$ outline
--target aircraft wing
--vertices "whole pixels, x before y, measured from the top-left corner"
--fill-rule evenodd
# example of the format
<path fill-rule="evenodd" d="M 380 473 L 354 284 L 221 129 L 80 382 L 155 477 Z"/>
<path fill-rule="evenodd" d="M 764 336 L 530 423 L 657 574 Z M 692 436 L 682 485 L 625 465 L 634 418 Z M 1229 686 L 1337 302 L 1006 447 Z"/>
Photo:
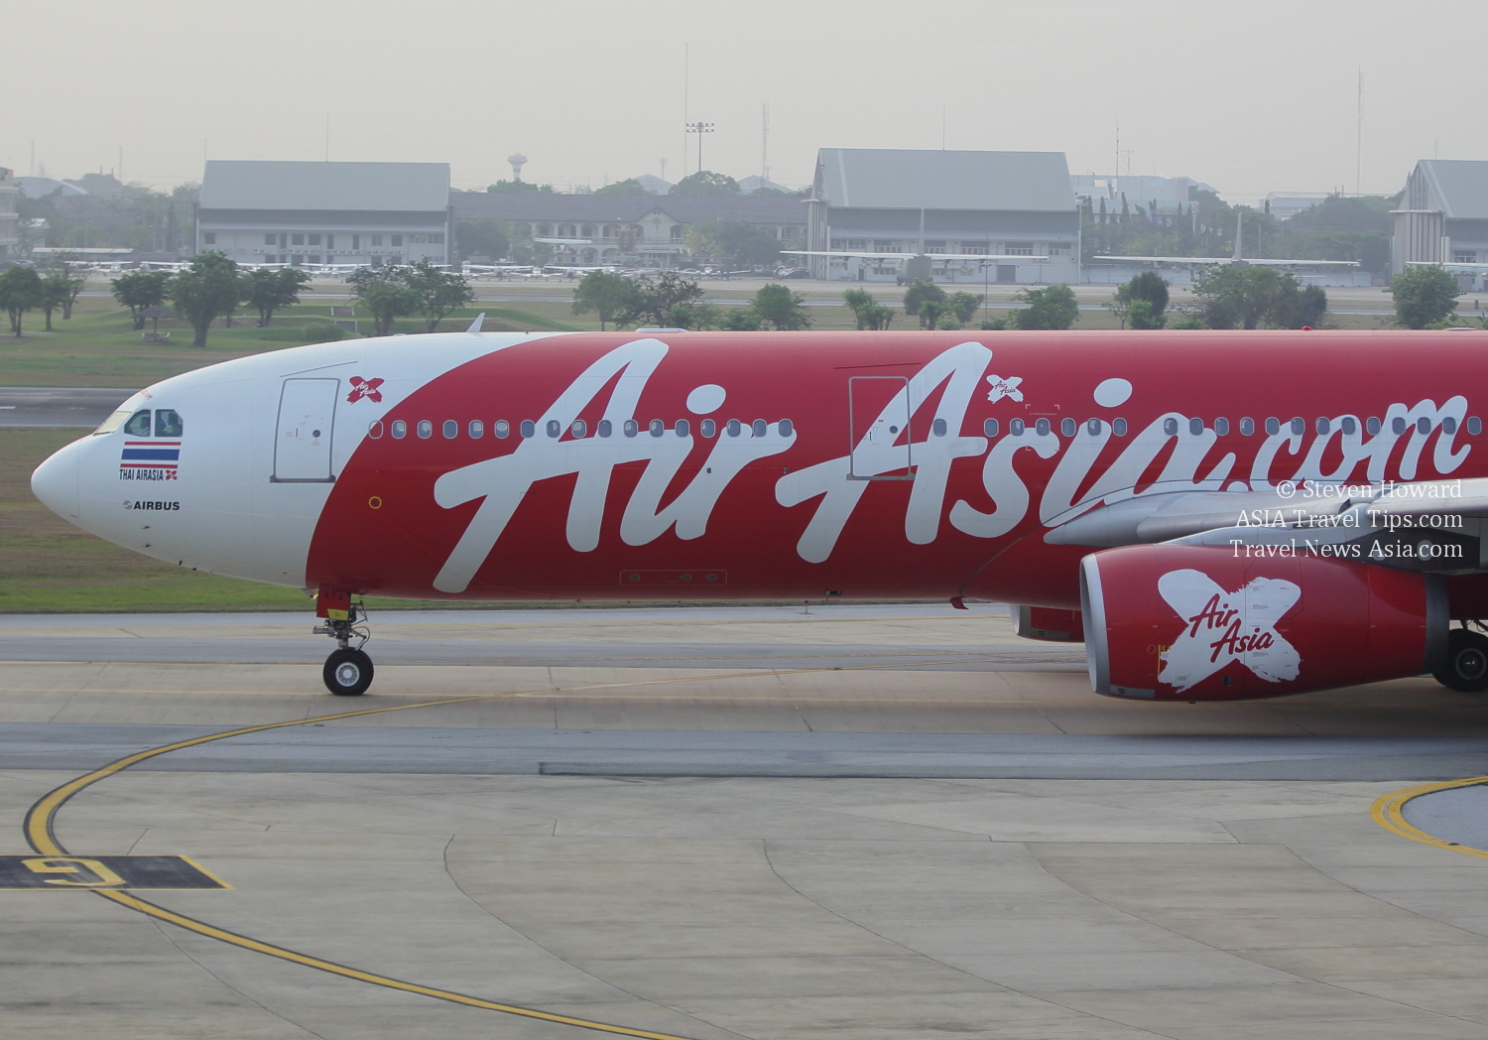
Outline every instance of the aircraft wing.
<path fill-rule="evenodd" d="M 805 256 L 850 257 L 857 258 L 887 260 L 898 260 L 911 259 L 922 255 L 937 261 L 975 261 L 979 262 L 1008 261 L 1044 261 L 1050 258 L 1046 256 L 999 254 L 887 253 L 842 251 L 779 250 L 783 254 Z"/>
<path fill-rule="evenodd" d="M 1135 256 L 1112 255 L 1097 255 L 1093 259 L 1103 261 L 1167 263 L 1173 264 L 1200 265 L 1227 264 L 1237 262 L 1234 257 Z M 1356 268 L 1360 266 L 1360 261 L 1269 258 L 1243 258 L 1243 263 L 1255 266 L 1280 267 L 1301 266 L 1335 266 Z"/>
<path fill-rule="evenodd" d="M 1407 261 L 1406 266 L 1439 266 L 1449 271 L 1466 273 L 1488 271 L 1488 263 L 1458 262 L 1450 262 Z"/>

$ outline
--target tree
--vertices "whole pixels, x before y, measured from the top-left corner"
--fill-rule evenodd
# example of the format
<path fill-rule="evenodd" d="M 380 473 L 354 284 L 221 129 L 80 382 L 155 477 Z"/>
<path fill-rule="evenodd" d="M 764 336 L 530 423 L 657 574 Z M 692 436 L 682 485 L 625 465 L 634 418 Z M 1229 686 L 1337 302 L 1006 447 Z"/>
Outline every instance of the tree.
<path fill-rule="evenodd" d="M 1273 316 L 1273 323 L 1279 327 L 1297 329 L 1319 325 L 1327 310 L 1328 304 L 1326 292 L 1321 286 L 1311 285 L 1290 294 L 1280 302 Z"/>
<path fill-rule="evenodd" d="M 644 195 L 648 193 L 643 185 L 635 178 L 630 178 L 625 180 L 614 182 L 595 190 L 594 195 Z"/>
<path fill-rule="evenodd" d="M 731 331 L 759 331 L 764 329 L 764 322 L 758 311 L 749 306 L 744 308 L 734 308 L 728 311 L 719 321 L 719 328 Z"/>
<path fill-rule="evenodd" d="M 1133 329 L 1157 329 L 1165 326 L 1165 311 L 1169 301 L 1168 282 L 1154 271 L 1147 271 L 1139 274 L 1116 289 L 1113 300 L 1104 306 L 1116 315 L 1123 329 L 1127 326 L 1129 319 Z M 1139 301 L 1145 305 L 1137 310 L 1137 317 L 1132 317 L 1133 307 Z"/>
<path fill-rule="evenodd" d="M 538 193 L 553 194 L 554 190 L 551 185 L 538 185 L 532 182 L 518 180 L 500 180 L 490 185 L 485 189 L 489 193 Z"/>
<path fill-rule="evenodd" d="M 1289 317 L 1299 312 L 1302 285 L 1295 276 L 1267 267 L 1256 267 L 1240 264 L 1216 264 L 1205 268 L 1197 277 L 1194 284 L 1194 294 L 1202 305 L 1209 328 L 1224 329 L 1239 327 L 1249 330 L 1264 327 L 1285 326 Z"/>
<path fill-rule="evenodd" d="M 879 331 L 887 329 L 892 321 L 894 312 L 889 308 L 877 302 L 867 290 L 851 289 L 844 292 L 844 301 L 855 314 L 858 329 Z"/>
<path fill-rule="evenodd" d="M 481 254 L 494 260 L 506 257 L 511 249 L 511 236 L 506 228 L 499 222 L 490 220 L 463 221 L 456 224 L 455 233 L 457 248 L 462 259 Z"/>
<path fill-rule="evenodd" d="M 42 300 L 39 306 L 45 313 L 45 331 L 52 331 L 52 313 L 65 307 L 71 294 L 71 281 L 65 272 L 50 271 L 42 280 Z"/>
<path fill-rule="evenodd" d="M 959 291 L 949 296 L 948 302 L 957 321 L 963 325 L 971 322 L 977 311 L 982 305 L 983 299 L 971 293 L 963 291 Z"/>
<path fill-rule="evenodd" d="M 575 288 L 572 309 L 574 314 L 598 313 L 602 332 L 608 323 L 620 313 L 636 293 L 636 283 L 618 274 L 602 271 L 592 271 L 585 275 Z"/>
<path fill-rule="evenodd" d="M 720 320 L 717 306 L 701 301 L 674 304 L 667 311 L 665 317 L 665 327 L 693 330 L 706 330 L 718 327 Z"/>
<path fill-rule="evenodd" d="M 1422 329 L 1434 323 L 1444 321 L 1453 314 L 1460 292 L 1457 279 L 1442 267 L 1437 265 L 1418 265 L 1408 267 L 1390 281 L 1389 290 L 1395 301 L 1396 323 L 1407 328 Z"/>
<path fill-rule="evenodd" d="M 193 347 L 205 347 L 208 330 L 213 320 L 230 315 L 241 303 L 241 287 L 238 276 L 238 265 L 223 253 L 214 251 L 201 254 L 192 260 L 190 266 L 169 279 L 166 284 L 167 295 L 177 313 L 192 325 L 194 332 Z"/>
<path fill-rule="evenodd" d="M 15 265 L 0 273 L 0 308 L 8 313 L 13 334 L 19 338 L 22 334 L 22 319 L 25 312 L 43 305 L 44 295 L 42 280 L 36 271 L 30 267 Z"/>
<path fill-rule="evenodd" d="M 669 195 L 735 196 L 739 195 L 739 187 L 734 178 L 711 171 L 704 170 L 688 175 L 671 187 Z"/>
<path fill-rule="evenodd" d="M 143 311 L 148 308 L 161 305 L 167 300 L 169 276 L 166 272 L 134 271 L 111 281 L 112 294 L 120 304 L 130 309 L 134 330 L 142 330 L 144 326 Z"/>
<path fill-rule="evenodd" d="M 69 320 L 76 301 L 86 285 L 86 279 L 81 276 L 74 277 L 70 273 L 66 259 L 59 259 L 47 265 L 44 280 L 54 285 L 49 291 L 55 293 L 62 311 L 62 320 Z"/>
<path fill-rule="evenodd" d="M 474 300 L 475 294 L 467 279 L 457 273 L 441 271 L 426 260 L 420 260 L 407 269 L 407 285 L 416 295 L 418 303 L 415 309 L 426 318 L 426 332 L 435 332 L 439 321 L 455 310 L 468 304 Z"/>
<path fill-rule="evenodd" d="M 916 278 L 905 291 L 903 304 L 906 315 L 921 316 L 921 327 L 933 327 L 933 323 L 928 325 L 921 311 L 923 304 L 928 301 L 942 303 L 947 300 L 947 295 L 943 289 L 931 282 Z M 940 311 L 936 310 L 935 318 L 930 321 L 938 320 Z"/>
<path fill-rule="evenodd" d="M 959 324 L 955 320 L 954 312 L 948 298 L 940 299 L 926 299 L 919 302 L 918 315 L 922 327 L 927 329 L 950 328 L 959 328 Z"/>
<path fill-rule="evenodd" d="M 617 325 L 643 326 L 666 326 L 668 313 L 676 304 L 692 304 L 704 297 L 704 291 L 695 280 L 687 279 L 673 271 L 665 271 L 655 278 L 643 277 L 633 280 L 634 291 L 614 317 Z"/>
<path fill-rule="evenodd" d="M 1018 329 L 1033 330 L 1068 329 L 1079 319 L 1078 305 L 1072 289 L 1066 284 L 1061 283 L 1042 289 L 1028 289 L 1018 292 L 1015 298 L 1026 304 L 1026 308 L 1009 312 L 1008 322 Z"/>
<path fill-rule="evenodd" d="M 780 244 L 772 227 L 742 223 L 710 224 L 703 229 L 706 236 L 716 243 L 718 250 L 726 257 L 743 266 L 770 266 L 776 264 L 780 257 Z"/>
<path fill-rule="evenodd" d="M 292 267 L 285 267 L 275 272 L 262 268 L 248 272 L 241 278 L 243 289 L 243 302 L 259 312 L 258 327 L 269 327 L 275 310 L 299 303 L 299 289 L 310 282 L 310 277 L 302 271 Z"/>
<path fill-rule="evenodd" d="M 354 272 L 348 280 L 354 295 L 371 314 L 374 321 L 374 336 L 388 336 L 394 319 L 416 312 L 421 301 L 418 295 L 408 284 L 407 269 L 402 267 L 384 267 L 379 269 L 361 268 Z"/>
<path fill-rule="evenodd" d="M 802 330 L 810 327 L 811 319 L 804 308 L 804 296 L 779 283 L 766 283 L 755 295 L 751 303 L 752 308 L 760 315 L 762 320 L 770 324 L 777 330 Z"/>

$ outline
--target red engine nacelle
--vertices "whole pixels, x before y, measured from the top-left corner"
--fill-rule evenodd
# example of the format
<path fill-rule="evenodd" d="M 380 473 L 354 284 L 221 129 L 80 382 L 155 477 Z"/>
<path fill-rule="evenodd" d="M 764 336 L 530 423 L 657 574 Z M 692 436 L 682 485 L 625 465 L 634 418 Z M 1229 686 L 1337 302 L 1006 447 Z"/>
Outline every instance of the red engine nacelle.
<path fill-rule="evenodd" d="M 1131 698 L 1198 701 L 1270 697 L 1422 674 L 1444 658 L 1449 624 L 1447 593 L 1441 578 L 1348 561 L 1311 557 L 1251 558 L 1230 548 L 1159 545 L 1116 548 L 1083 558 L 1081 569 L 1082 610 L 1092 685 L 1097 693 Z"/>

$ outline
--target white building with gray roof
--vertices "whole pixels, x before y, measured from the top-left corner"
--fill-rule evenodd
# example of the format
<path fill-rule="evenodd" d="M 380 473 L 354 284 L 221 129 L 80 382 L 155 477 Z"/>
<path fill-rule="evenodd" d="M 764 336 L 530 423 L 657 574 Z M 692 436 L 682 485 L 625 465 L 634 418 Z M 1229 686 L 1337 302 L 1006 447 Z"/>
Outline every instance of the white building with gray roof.
<path fill-rule="evenodd" d="M 1032 284 L 1080 281 L 1080 221 L 1064 153 L 820 148 L 812 194 L 808 204 L 808 249 L 825 251 L 928 254 L 936 280 Z M 852 257 L 813 257 L 813 274 L 835 280 L 883 281 L 897 278 L 899 265 Z M 966 254 L 1028 257 L 1027 262 L 1006 258 L 983 269 L 976 261 L 934 261 L 936 254 Z"/>
<path fill-rule="evenodd" d="M 1443 263 L 1488 263 L 1488 161 L 1448 160 L 1420 160 L 1408 178 L 1400 208 L 1392 212 L 1392 273 L 1401 273 L 1410 262 Z"/>
<path fill-rule="evenodd" d="M 435 264 L 448 264 L 452 225 L 448 163 L 213 161 L 206 163 L 197 216 L 197 252 L 219 250 L 240 263 L 305 265 L 342 264 L 377 266 L 426 260 Z"/>

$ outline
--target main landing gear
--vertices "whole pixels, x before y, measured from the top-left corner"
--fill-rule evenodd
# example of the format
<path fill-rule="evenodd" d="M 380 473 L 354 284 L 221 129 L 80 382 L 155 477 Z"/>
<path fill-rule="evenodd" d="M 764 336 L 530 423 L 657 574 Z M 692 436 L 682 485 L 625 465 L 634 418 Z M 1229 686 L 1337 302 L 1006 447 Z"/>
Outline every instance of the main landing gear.
<path fill-rule="evenodd" d="M 370 657 L 362 648 L 370 638 L 370 630 L 365 626 L 366 614 L 361 604 L 352 604 L 348 593 L 321 589 L 317 595 L 317 616 L 326 620 L 325 624 L 314 627 L 313 633 L 328 635 L 337 641 L 338 648 L 329 655 L 323 668 L 323 680 L 330 693 L 340 696 L 355 696 L 363 694 L 371 685 L 374 675 L 374 667 Z M 358 642 L 354 648 L 349 645 L 354 638 Z"/>
<path fill-rule="evenodd" d="M 1482 622 L 1466 622 L 1462 628 L 1450 629 L 1448 639 L 1448 650 L 1445 662 L 1432 675 L 1445 686 L 1456 691 L 1477 693 L 1488 690 L 1488 636 L 1464 626 L 1471 623 L 1482 629 Z"/>

